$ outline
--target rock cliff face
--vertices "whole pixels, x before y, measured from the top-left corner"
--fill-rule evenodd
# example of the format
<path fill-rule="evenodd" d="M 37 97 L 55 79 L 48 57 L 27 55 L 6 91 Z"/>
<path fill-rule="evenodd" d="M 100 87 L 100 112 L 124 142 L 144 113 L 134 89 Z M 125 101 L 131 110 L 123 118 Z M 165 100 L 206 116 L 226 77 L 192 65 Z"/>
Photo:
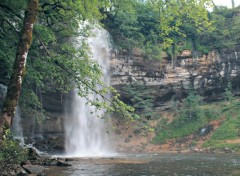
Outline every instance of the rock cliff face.
<path fill-rule="evenodd" d="M 240 48 L 236 46 L 236 49 L 229 51 L 223 51 L 222 54 L 215 51 L 210 52 L 208 55 L 203 55 L 197 59 L 193 59 L 190 51 L 184 51 L 177 59 L 177 63 L 175 69 L 172 68 L 170 58 L 166 57 L 163 58 L 162 62 L 158 61 L 151 61 L 144 59 L 140 49 L 134 49 L 131 54 L 124 52 L 113 52 L 111 60 L 112 85 L 121 91 L 122 87 L 127 84 L 131 84 L 134 82 L 139 82 L 145 85 L 151 89 L 157 90 L 155 105 L 159 107 L 166 107 L 168 102 L 173 98 L 180 101 L 187 95 L 187 91 L 192 87 L 201 95 L 205 97 L 206 100 L 215 100 L 221 98 L 221 94 L 227 86 L 228 82 L 231 81 L 236 94 L 240 85 Z"/>
<path fill-rule="evenodd" d="M 42 151 L 47 151 L 56 150 L 63 151 L 64 145 L 64 131 L 63 127 L 64 115 L 64 106 L 68 99 L 67 95 L 63 95 L 59 93 L 46 93 L 42 94 L 42 98 L 43 108 L 45 111 L 44 115 L 46 119 L 42 124 L 38 122 L 38 116 L 43 113 L 26 111 L 22 111 L 20 106 L 20 114 L 17 115 L 21 118 L 21 124 L 17 124 L 18 128 L 22 128 L 23 134 L 15 134 L 18 136 L 24 135 L 22 136 L 27 139 L 24 141 L 27 143 L 33 143 L 36 147 Z M 0 84 L 0 111 L 3 104 L 3 102 L 7 92 L 7 88 L 4 84 Z M 16 131 L 19 132 L 19 130 Z"/>

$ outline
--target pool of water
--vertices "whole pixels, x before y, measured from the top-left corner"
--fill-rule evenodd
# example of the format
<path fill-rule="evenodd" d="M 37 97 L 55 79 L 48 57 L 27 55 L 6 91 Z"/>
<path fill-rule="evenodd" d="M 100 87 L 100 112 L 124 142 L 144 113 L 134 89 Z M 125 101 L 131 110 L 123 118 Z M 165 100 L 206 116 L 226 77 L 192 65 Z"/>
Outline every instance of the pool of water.
<path fill-rule="evenodd" d="M 113 157 L 103 158 L 76 158 L 68 162 L 73 165 L 70 167 L 50 167 L 44 172 L 51 176 L 108 176 L 106 175 L 115 176 L 240 176 L 240 155 L 232 154 L 197 154 L 191 153 L 193 154 L 133 154 L 121 155 Z"/>

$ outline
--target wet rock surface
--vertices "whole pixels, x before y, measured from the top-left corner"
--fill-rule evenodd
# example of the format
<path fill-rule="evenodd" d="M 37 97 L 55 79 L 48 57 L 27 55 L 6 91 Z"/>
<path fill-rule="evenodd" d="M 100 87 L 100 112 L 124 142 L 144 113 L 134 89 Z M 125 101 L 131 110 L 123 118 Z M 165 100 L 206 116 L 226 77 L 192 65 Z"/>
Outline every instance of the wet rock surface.
<path fill-rule="evenodd" d="M 27 173 L 32 174 L 38 174 L 43 172 L 45 168 L 45 167 L 38 165 L 23 165 L 22 167 Z"/>
<path fill-rule="evenodd" d="M 17 164 L 13 164 L 6 161 L 1 161 L 0 164 L 0 169 L 1 173 L 0 171 L 1 176 L 14 176 L 18 173 L 22 172 L 23 170 L 21 166 Z"/>
<path fill-rule="evenodd" d="M 40 137 L 34 138 L 34 142 L 33 146 L 37 148 L 41 151 L 51 153 L 62 153 L 64 150 L 64 139 L 63 134 L 58 134 L 56 135 L 46 136 L 39 138 Z"/>
<path fill-rule="evenodd" d="M 69 159 L 52 158 L 49 156 L 39 156 L 39 155 L 35 149 L 31 148 L 29 148 L 28 151 L 28 160 L 23 161 L 19 164 L 14 164 L 13 165 L 14 161 L 1 161 L 0 164 L 0 172 L 1 170 L 0 176 L 46 176 L 45 171 L 49 165 L 50 166 L 65 167 L 71 166 L 72 165 L 68 163 Z"/>

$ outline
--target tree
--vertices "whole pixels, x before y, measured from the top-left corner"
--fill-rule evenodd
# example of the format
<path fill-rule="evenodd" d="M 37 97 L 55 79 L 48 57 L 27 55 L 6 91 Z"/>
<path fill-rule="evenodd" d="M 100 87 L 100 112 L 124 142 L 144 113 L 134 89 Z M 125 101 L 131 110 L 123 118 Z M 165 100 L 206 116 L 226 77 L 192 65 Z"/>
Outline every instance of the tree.
<path fill-rule="evenodd" d="M 211 12 L 210 17 L 211 21 L 213 21 L 214 30 L 210 31 L 203 32 L 198 34 L 198 40 L 200 47 L 208 49 L 207 50 L 207 51 L 214 50 L 212 49 L 219 51 L 220 53 L 222 49 L 229 49 L 234 48 L 237 43 L 238 43 L 240 38 L 239 35 L 239 31 L 240 33 L 238 26 L 240 21 L 240 17 L 236 14 L 240 13 L 238 8 L 230 9 L 224 6 L 218 6 L 216 9 L 215 7 L 213 12 Z"/>
<path fill-rule="evenodd" d="M 153 112 L 155 98 L 154 94 L 156 94 L 156 91 L 152 89 L 151 89 L 144 85 L 138 82 L 133 82 L 132 84 L 124 86 L 122 89 L 122 98 L 124 101 L 125 102 L 135 108 L 136 112 L 142 117 L 144 116 L 148 118 L 150 118 Z"/>
<path fill-rule="evenodd" d="M 114 40 L 117 45 L 118 48 L 121 48 L 129 50 L 136 46 L 141 46 L 144 39 L 143 36 L 140 31 L 140 26 L 138 20 L 138 14 L 136 8 L 137 4 L 136 0 L 121 0 L 123 1 L 114 0 L 112 3 L 113 8 L 110 9 L 110 11 L 105 11 L 107 18 L 103 19 L 103 22 L 107 28 L 110 33 L 111 33 Z"/>
<path fill-rule="evenodd" d="M 32 36 L 33 26 L 36 20 L 37 15 L 38 11 L 38 0 L 29 0 L 27 8 L 25 12 L 25 16 L 23 24 L 23 27 L 20 40 L 18 46 L 12 74 L 9 82 L 7 94 L 3 105 L 2 112 L 0 118 L 0 126 L 1 130 L 0 134 L 2 139 L 3 127 L 4 127 L 8 129 L 10 126 L 15 113 L 15 111 L 18 101 L 20 92 L 22 85 L 22 80 L 24 76 L 24 71 L 26 63 L 26 61 L 29 49 L 31 45 L 32 40 Z"/>
<path fill-rule="evenodd" d="M 87 44 L 83 42 L 81 44 L 77 42 L 77 37 L 82 36 L 83 38 L 89 36 L 89 28 L 94 25 L 94 21 L 103 18 L 99 10 L 101 8 L 105 8 L 109 5 L 109 1 L 89 1 L 83 0 L 69 1 L 61 0 L 57 1 L 53 0 L 47 1 L 43 0 L 36 6 L 39 10 L 38 20 L 34 28 L 34 35 L 31 49 L 28 55 L 28 62 L 26 66 L 26 54 L 24 54 L 24 60 L 21 60 L 21 63 L 17 62 L 19 57 L 16 57 L 14 67 L 12 72 L 13 78 L 18 78 L 18 84 L 14 86 L 12 77 L 9 83 L 8 93 L 5 101 L 1 118 L 1 128 L 4 124 L 8 129 L 13 117 L 18 100 L 24 74 L 27 78 L 23 81 L 23 85 L 25 85 L 22 97 L 26 94 L 23 102 L 28 106 L 29 106 L 30 99 L 34 100 L 37 94 L 33 88 L 35 87 L 49 91 L 49 90 L 53 91 L 57 90 L 63 92 L 68 92 L 73 86 L 74 82 L 79 89 L 79 95 L 84 97 L 88 94 L 95 93 L 99 93 L 107 102 L 101 103 L 97 100 L 89 100 L 91 104 L 99 108 L 102 107 L 106 107 L 110 110 L 116 110 L 124 113 L 125 112 L 132 109 L 119 100 L 115 90 L 110 87 L 105 87 L 101 80 L 101 72 L 98 64 L 93 61 L 89 58 L 89 52 Z M 104 97 L 104 94 L 110 90 L 114 93 L 112 101 Z M 20 14 L 26 9 L 24 8 L 18 13 L 13 12 L 15 16 L 18 16 L 18 21 L 22 21 L 22 17 Z M 15 11 L 8 6 L 10 2 L 17 2 L 15 1 L 12 0 L 4 2 L 5 7 L 11 11 Z M 22 26 L 14 26 L 15 21 L 11 21 L 10 23 L 17 32 Z M 83 24 L 88 19 L 89 24 L 79 28 L 79 24 Z M 26 10 L 25 19 L 28 19 L 29 7 Z M 29 0 L 28 5 L 32 2 L 39 2 L 35 0 Z M 96 89 L 99 84 L 103 85 L 100 89 Z M 38 103 L 33 103 L 33 110 Z M 29 49 L 31 41 L 25 48 Z M 109 101 L 113 103 L 110 108 Z M 24 25 L 29 23 L 24 20 Z M 25 32 L 24 34 L 22 38 L 26 38 Z M 15 70 L 19 71 L 17 75 Z M 3 31 L 3 35 L 7 32 Z M 18 70 L 19 66 L 22 69 Z"/>
<path fill-rule="evenodd" d="M 150 3 L 158 10 L 160 22 L 159 26 L 161 31 L 161 35 L 163 39 L 163 44 L 164 48 L 171 47 L 172 65 L 175 69 L 176 57 L 176 47 L 178 38 L 183 38 L 187 36 L 188 32 L 181 29 L 186 23 L 190 23 L 197 28 L 197 32 L 207 29 L 210 29 L 211 23 L 208 17 L 208 12 L 206 7 L 211 6 L 211 0 L 204 0 L 196 1 L 198 0 L 185 1 L 171 0 L 167 1 L 159 0 L 149 0 Z"/>
<path fill-rule="evenodd" d="M 0 67 L 1 71 L 0 78 L 0 83 L 3 84 L 7 85 L 7 81 L 10 77 L 10 73 L 12 69 L 13 62 L 16 55 L 17 42 L 19 41 L 20 32 L 21 32 L 20 28 L 22 27 L 23 15 L 22 10 L 26 8 L 26 4 L 27 4 L 26 0 L 12 1 L 2 0 L 0 3 L 0 46 L 1 44 L 0 53 Z"/>

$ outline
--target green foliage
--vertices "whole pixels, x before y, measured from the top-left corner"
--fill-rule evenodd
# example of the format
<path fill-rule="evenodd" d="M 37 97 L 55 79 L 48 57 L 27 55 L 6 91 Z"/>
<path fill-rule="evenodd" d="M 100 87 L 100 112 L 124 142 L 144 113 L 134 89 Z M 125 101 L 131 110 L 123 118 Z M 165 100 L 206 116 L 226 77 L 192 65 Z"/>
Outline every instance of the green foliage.
<path fill-rule="evenodd" d="M 234 140 L 239 139 L 240 133 L 239 129 L 240 123 L 240 118 L 239 114 L 240 110 L 239 109 L 240 105 L 238 99 L 234 99 L 234 100 L 226 102 L 227 101 L 224 102 L 221 114 L 223 116 L 226 118 L 222 123 L 219 128 L 218 127 L 212 136 L 211 136 L 210 140 L 206 141 L 203 145 L 203 147 L 211 147 L 211 149 L 219 150 L 223 150 L 226 148 L 237 151 L 240 151 L 240 147 L 239 144 L 232 142 L 234 143 L 227 143 L 224 141 L 230 140 Z"/>
<path fill-rule="evenodd" d="M 230 81 L 228 81 L 227 87 L 225 89 L 224 96 L 226 101 L 232 101 L 234 97 L 233 93 L 232 92 L 232 85 Z"/>
<path fill-rule="evenodd" d="M 220 140 L 235 139 L 239 138 L 240 134 L 239 133 L 240 119 L 238 118 L 232 118 L 230 119 L 229 119 L 225 121 L 224 122 L 221 126 L 221 127 L 218 128 L 213 135 L 212 134 L 211 140 Z"/>
<path fill-rule="evenodd" d="M 22 161 L 26 160 L 27 156 L 27 150 L 23 148 L 23 147 L 19 145 L 18 141 L 15 141 L 12 137 L 10 133 L 10 130 L 6 130 L 5 133 L 5 137 L 0 146 L 0 160 L 9 162 L 10 163 L 20 163 Z"/>
<path fill-rule="evenodd" d="M 113 39 L 118 48 L 130 50 L 135 47 L 141 48 L 147 59 L 161 59 L 160 55 L 163 49 L 165 50 L 174 45 L 173 49 L 169 53 L 172 55 L 173 65 L 176 61 L 176 57 L 181 48 L 187 48 L 195 51 L 193 52 L 202 51 L 206 54 L 210 47 L 205 47 L 206 45 L 201 44 L 199 35 L 213 30 L 212 22 L 209 18 L 209 14 L 206 7 L 211 7 L 211 0 L 203 0 L 199 1 L 195 0 L 189 1 L 180 1 L 172 0 L 168 1 L 158 0 L 150 0 L 144 1 L 132 0 L 127 2 L 123 1 L 123 2 L 113 1 L 113 7 L 110 11 L 106 12 L 106 18 L 103 22 L 113 37 Z M 187 45 L 183 44 L 182 41 L 187 37 Z M 191 44 L 191 47 L 185 46 Z"/>
<path fill-rule="evenodd" d="M 141 48 L 145 52 L 146 58 L 151 59 L 158 59 L 161 51 L 160 41 L 159 20 L 157 12 L 153 8 L 150 3 L 141 2 L 136 0 L 126 0 L 122 1 L 113 1 L 113 8 L 109 11 L 105 12 L 107 17 L 102 21 L 112 36 L 117 48 L 126 49 L 130 51 L 135 47 Z"/>
<path fill-rule="evenodd" d="M 224 113 L 228 119 L 229 118 L 236 116 L 240 111 L 240 104 L 239 99 L 230 99 L 232 100 L 223 102 L 222 113 Z"/>
<path fill-rule="evenodd" d="M 205 115 L 207 119 L 215 120 L 220 118 L 222 114 L 222 106 L 217 104 L 213 104 L 215 105 L 205 105 L 203 106 L 204 112 Z"/>
<path fill-rule="evenodd" d="M 208 13 L 206 7 L 211 5 L 211 1 L 207 0 L 195 1 L 197 0 L 187 1 L 182 1 L 172 0 L 168 1 L 158 0 L 151 0 L 150 3 L 153 4 L 153 8 L 155 8 L 159 14 L 159 16 L 161 35 L 163 38 L 163 46 L 166 48 L 171 47 L 172 43 L 176 43 L 176 39 L 186 37 L 187 35 L 196 33 L 200 31 L 209 30 L 211 25 L 211 23 L 208 18 Z M 185 26 L 189 26 L 186 29 Z"/>
<path fill-rule="evenodd" d="M 213 7 L 211 0 L 204 0 L 198 1 L 194 0 L 190 1 L 178 1 L 174 0 L 166 1 L 159 0 L 143 1 L 132 0 L 127 2 L 125 1 L 120 2 L 116 1 L 113 2 L 113 8 L 105 13 L 106 17 L 103 22 L 112 35 L 117 47 L 130 50 L 134 47 L 138 47 L 143 49 L 143 51 L 148 59 L 159 59 L 160 52 L 171 47 L 174 42 L 175 47 L 174 52 L 175 53 L 169 52 L 173 57 L 184 49 L 188 49 L 192 50 L 194 54 L 194 58 L 198 57 L 198 53 L 202 53 L 206 54 L 215 49 L 220 50 L 224 48 L 233 48 L 240 40 L 240 32 L 238 27 L 240 22 L 239 7 L 233 9 L 229 9 L 225 7 L 218 7 L 213 9 L 213 12 L 208 12 L 207 7 Z"/>
<path fill-rule="evenodd" d="M 216 49 L 220 51 L 221 49 L 226 48 L 233 48 L 239 41 L 240 40 L 239 35 L 239 28 L 237 27 L 239 23 L 240 16 L 238 15 L 239 13 L 239 7 L 232 9 L 228 9 L 227 7 L 221 6 L 220 7 L 214 8 L 214 10 L 210 15 L 211 20 L 215 22 L 213 23 L 215 30 L 209 31 L 202 33 L 198 36 L 198 40 L 201 46 L 201 47 L 206 46 L 203 48 L 209 48 L 206 50 L 211 50 Z"/>
<path fill-rule="evenodd" d="M 221 111 L 216 107 L 213 108 L 212 106 L 201 105 L 200 97 L 196 95 L 195 95 L 193 91 L 191 91 L 186 99 L 184 100 L 182 105 L 176 111 L 176 116 L 173 121 L 169 123 L 165 120 L 164 119 L 160 121 L 155 130 L 156 132 L 156 136 L 153 142 L 156 143 L 162 143 L 166 142 L 166 140 L 185 137 L 196 132 L 198 132 L 199 128 L 203 127 L 204 126 L 212 119 L 217 119 L 221 117 Z"/>
<path fill-rule="evenodd" d="M 158 44 L 153 44 L 149 42 L 147 42 L 144 47 L 144 54 L 147 59 L 152 60 L 159 60 L 163 59 L 161 57 L 162 50 L 161 46 L 157 45 Z"/>
<path fill-rule="evenodd" d="M 25 0 L 14 1 L 12 0 L 2 0 L 0 3 L 0 22 L 1 20 L 0 27 L 0 47 L 1 45 L 0 52 L 0 67 L 1 73 L 0 78 L 0 82 L 6 85 L 8 83 L 8 79 L 10 78 L 13 62 L 16 54 L 17 43 L 19 40 L 19 34 L 22 24 L 22 10 L 26 8 L 27 1 Z"/>
<path fill-rule="evenodd" d="M 105 12 L 108 18 L 103 20 L 103 22 L 109 30 L 115 40 L 118 44 L 118 46 L 124 48 L 131 49 L 135 46 L 138 45 L 138 41 L 140 41 L 136 38 L 141 36 L 138 34 L 139 28 L 137 22 L 136 10 L 134 8 L 134 4 L 135 4 L 134 0 L 127 1 L 125 0 L 123 1 L 113 1 L 113 6 L 110 10 Z"/>
<path fill-rule="evenodd" d="M 223 113 L 226 117 L 226 119 L 223 123 L 215 132 L 212 136 L 210 140 L 221 140 L 234 139 L 238 139 L 240 135 L 239 127 L 240 125 L 240 120 L 239 111 L 240 113 L 239 106 L 240 108 L 239 100 L 235 100 L 231 102 L 230 103 L 230 104 L 224 105 L 222 106 L 227 106 L 231 107 L 227 109 L 223 109 Z"/>
<path fill-rule="evenodd" d="M 106 106 L 109 110 L 118 109 L 119 112 L 124 110 L 125 115 L 128 115 L 127 111 L 132 109 L 121 102 L 117 97 L 115 92 L 111 87 L 107 88 L 101 80 L 102 74 L 98 64 L 91 60 L 91 53 L 85 39 L 88 35 L 93 35 L 91 29 L 96 25 L 98 20 L 104 18 L 100 11 L 106 11 L 110 6 L 109 0 L 95 1 L 79 0 L 71 1 L 67 1 L 62 0 L 58 1 L 52 0 L 46 1 L 44 0 L 39 2 L 39 11 L 38 20 L 34 26 L 33 40 L 28 57 L 28 61 L 26 66 L 20 103 L 24 110 L 38 115 L 40 117 L 44 117 L 44 111 L 41 104 L 41 94 L 47 92 L 53 92 L 57 91 L 63 93 L 67 93 L 77 85 L 80 96 L 85 97 L 89 94 L 97 93 L 103 96 L 110 91 L 115 94 L 114 98 L 103 103 L 97 100 L 89 100 L 90 104 L 94 105 L 98 108 Z M 1 46 L 0 51 L 0 65 L 1 73 L 0 82 L 7 84 L 14 60 L 15 59 L 17 43 L 19 39 L 19 33 L 21 30 L 24 12 L 27 2 L 26 0 L 15 1 L 13 0 L 5 0 L 0 2 L 0 39 Z M 110 108 L 108 101 L 113 101 L 114 105 Z M 98 88 L 100 84 L 102 87 Z"/>
<path fill-rule="evenodd" d="M 188 136 L 188 135 L 193 133 L 197 131 L 203 124 L 200 122 L 193 122 L 189 123 L 184 125 L 184 126 L 176 128 L 174 125 L 168 124 L 165 128 L 165 130 L 162 130 L 160 123 L 156 128 L 155 130 L 157 135 L 156 136 L 153 141 L 155 143 L 165 143 L 167 140 L 172 139 L 177 139 Z"/>
<path fill-rule="evenodd" d="M 180 110 L 177 112 L 178 116 L 173 122 L 173 125 L 176 127 L 183 126 L 188 123 L 193 122 L 199 121 L 204 114 L 203 110 L 200 107 L 200 96 L 196 95 L 195 95 L 193 91 L 191 91 L 188 96 L 184 101 L 182 106 Z"/>
<path fill-rule="evenodd" d="M 190 94 L 188 98 L 185 99 L 184 103 L 181 107 L 181 109 L 176 111 L 177 116 L 175 118 L 171 123 L 168 123 L 166 119 L 162 119 L 157 126 L 155 130 L 156 136 L 153 142 L 156 143 L 163 143 L 170 139 L 178 139 L 198 132 L 199 128 L 206 126 L 210 121 L 215 120 L 219 120 L 225 118 L 219 128 L 216 129 L 210 139 L 204 143 L 203 147 L 211 147 L 211 149 L 217 149 L 223 150 L 227 148 L 237 151 L 239 151 L 239 144 L 233 142 L 229 144 L 224 141 L 231 140 L 235 140 L 239 139 L 240 133 L 239 129 L 240 123 L 239 108 L 240 106 L 238 98 L 228 102 L 224 101 L 222 103 L 202 105 L 198 105 L 198 109 L 195 109 L 195 112 L 201 111 L 199 118 L 190 118 L 190 121 L 187 117 L 193 112 L 188 110 L 194 109 L 189 107 L 191 101 L 194 107 L 198 104 L 197 98 Z"/>
<path fill-rule="evenodd" d="M 155 95 L 155 90 L 151 89 L 146 86 L 141 84 L 142 83 L 135 82 L 134 83 L 127 85 L 123 87 L 123 101 L 134 108 L 139 115 L 143 117 L 149 117 L 151 118 L 153 111 L 154 107 Z"/>

